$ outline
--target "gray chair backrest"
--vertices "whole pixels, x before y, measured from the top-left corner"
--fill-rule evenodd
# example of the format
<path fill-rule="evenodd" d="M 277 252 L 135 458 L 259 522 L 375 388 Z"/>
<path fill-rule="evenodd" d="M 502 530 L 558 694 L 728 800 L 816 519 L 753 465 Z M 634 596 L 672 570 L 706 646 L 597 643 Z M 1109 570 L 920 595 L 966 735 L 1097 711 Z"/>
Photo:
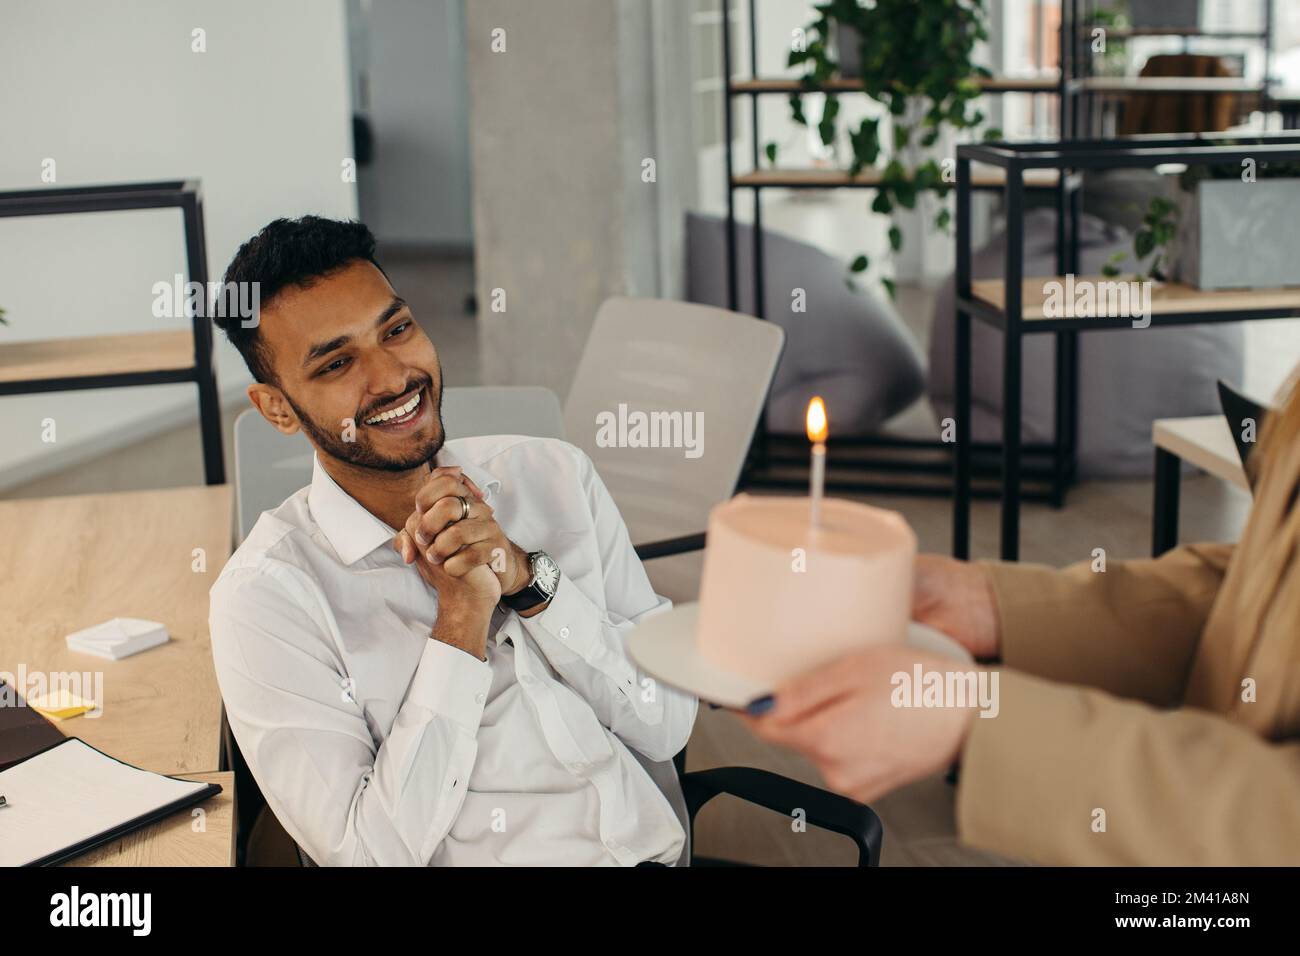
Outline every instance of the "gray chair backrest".
<path fill-rule="evenodd" d="M 607 300 L 599 310 L 564 407 L 568 439 L 588 454 L 615 500 L 636 544 L 705 531 L 709 509 L 733 495 L 784 345 L 785 335 L 780 326 L 719 308 L 677 301 L 617 297 Z M 629 442 L 608 439 L 634 438 L 635 415 L 644 414 L 653 422 L 657 412 L 660 447 L 628 447 Z M 698 451 L 662 445 L 689 439 L 700 442 Z M 699 435 L 686 431 L 687 416 L 703 425 Z"/>
<path fill-rule="evenodd" d="M 677 301 L 614 297 L 601 304 L 564 407 L 567 438 L 587 453 L 618 506 L 635 544 L 704 532 L 711 507 L 732 497 L 785 344 L 785 333 L 778 325 L 715 307 Z M 689 819 L 674 764 L 640 761 L 668 798 L 688 835 L 679 866 L 690 861 Z M 622 438 L 635 438 L 633 414 L 658 413 L 658 447 L 632 447 Z M 688 415 L 703 428 L 686 430 Z M 699 443 L 697 450 L 673 445 L 685 446 L 688 440 Z"/>

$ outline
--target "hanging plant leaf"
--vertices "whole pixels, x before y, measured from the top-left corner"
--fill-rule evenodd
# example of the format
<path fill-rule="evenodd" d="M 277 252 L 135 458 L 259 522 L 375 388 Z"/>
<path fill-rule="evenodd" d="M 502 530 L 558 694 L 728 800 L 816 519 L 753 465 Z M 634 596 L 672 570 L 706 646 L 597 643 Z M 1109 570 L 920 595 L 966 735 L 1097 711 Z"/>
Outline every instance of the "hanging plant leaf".
<path fill-rule="evenodd" d="M 982 96 L 981 79 L 992 74 L 975 60 L 978 45 L 989 38 L 985 0 L 822 0 L 815 5 L 815 17 L 805 30 L 809 41 L 803 54 L 790 57 L 791 65 L 802 65 L 801 89 L 824 89 L 830 79 L 841 74 L 837 60 L 837 30 L 852 30 L 856 36 L 859 67 L 857 82 L 862 92 L 893 117 L 891 135 L 881 144 L 878 118 L 858 121 L 846 131 L 851 154 L 845 165 L 854 177 L 869 169 L 881 169 L 881 182 L 869 207 L 877 214 L 890 215 L 897 208 L 916 209 L 920 194 L 927 191 L 943 199 L 953 188 L 932 158 L 913 169 L 903 167 L 899 155 L 918 145 L 927 150 L 941 142 L 946 129 L 967 130 L 986 122 L 977 100 Z M 823 144 L 831 147 L 838 135 L 838 103 L 829 92 L 816 130 Z M 942 207 L 933 221 L 945 231 L 951 224 L 951 212 Z M 1155 239 L 1165 235 L 1162 215 L 1147 226 Z M 809 126 L 793 95 L 790 104 L 796 121 Z M 901 247 L 901 235 L 891 226 L 890 243 L 895 250 Z M 1002 139 L 1002 130 L 988 130 L 985 139 Z"/>
<path fill-rule="evenodd" d="M 1134 247 L 1138 260 L 1145 259 L 1154 250 L 1156 243 L 1155 236 L 1150 230 L 1140 229 L 1134 234 Z"/>
<path fill-rule="evenodd" d="M 853 261 L 850 266 L 850 272 L 855 274 L 865 272 L 869 266 L 869 260 L 867 256 L 863 255 L 858 255 Z"/>
<path fill-rule="evenodd" d="M 902 248 L 903 237 L 901 229 L 897 226 L 892 226 L 889 230 L 889 239 L 892 250 L 896 252 Z"/>

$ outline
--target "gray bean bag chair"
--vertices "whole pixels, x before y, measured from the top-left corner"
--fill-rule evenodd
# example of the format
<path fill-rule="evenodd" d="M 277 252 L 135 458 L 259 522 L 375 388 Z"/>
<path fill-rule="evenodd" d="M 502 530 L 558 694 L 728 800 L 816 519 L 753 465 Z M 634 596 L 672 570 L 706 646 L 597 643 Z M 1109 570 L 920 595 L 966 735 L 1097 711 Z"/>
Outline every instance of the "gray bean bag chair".
<path fill-rule="evenodd" d="M 846 268 L 842 262 L 811 245 L 765 230 L 764 272 L 767 318 L 781 325 L 787 334 L 786 348 L 773 383 L 767 409 L 769 431 L 803 434 L 807 401 L 819 393 L 827 403 L 834 435 L 865 436 L 920 397 L 924 388 L 923 358 L 919 347 L 892 307 L 872 290 L 853 291 L 845 284 Z M 691 214 L 687 221 L 688 300 L 699 303 L 727 307 L 725 219 Z M 752 227 L 737 224 L 738 311 L 754 314 Z M 806 290 L 806 312 L 792 312 L 792 294 L 797 287 Z"/>
<path fill-rule="evenodd" d="M 1216 380 L 1241 381 L 1243 370 L 1243 329 L 1240 322 L 1084 332 L 1079 336 L 1078 369 L 1079 472 L 1082 477 L 1150 476 L 1152 467 L 1151 429 L 1154 419 L 1219 413 Z M 1001 440 L 1003 333 L 977 320 L 972 320 L 972 375 L 973 435 L 978 442 Z M 1024 337 L 1022 441 L 1052 442 L 1054 427 L 1054 335 L 1041 334 Z M 929 397 L 939 419 L 952 415 L 954 384 L 955 281 L 950 277 L 937 294 L 929 352 Z M 1114 252 L 1132 249 L 1130 234 L 1085 214 L 1080 223 L 1080 274 L 1097 275 Z M 1055 211 L 1037 208 L 1025 214 L 1025 276 L 1055 275 Z M 977 279 L 1002 277 L 1006 235 L 999 234 L 973 256 L 973 276 Z"/>

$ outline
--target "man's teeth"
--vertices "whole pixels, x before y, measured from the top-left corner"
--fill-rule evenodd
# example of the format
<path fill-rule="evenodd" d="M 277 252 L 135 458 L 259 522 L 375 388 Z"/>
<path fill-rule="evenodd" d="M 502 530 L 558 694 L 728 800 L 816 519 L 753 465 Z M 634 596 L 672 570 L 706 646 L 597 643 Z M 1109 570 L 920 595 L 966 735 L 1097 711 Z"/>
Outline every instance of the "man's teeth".
<path fill-rule="evenodd" d="M 421 401 L 421 392 L 417 392 L 408 402 L 403 405 L 366 420 L 364 424 L 371 425 L 403 417 L 416 409 Z"/>

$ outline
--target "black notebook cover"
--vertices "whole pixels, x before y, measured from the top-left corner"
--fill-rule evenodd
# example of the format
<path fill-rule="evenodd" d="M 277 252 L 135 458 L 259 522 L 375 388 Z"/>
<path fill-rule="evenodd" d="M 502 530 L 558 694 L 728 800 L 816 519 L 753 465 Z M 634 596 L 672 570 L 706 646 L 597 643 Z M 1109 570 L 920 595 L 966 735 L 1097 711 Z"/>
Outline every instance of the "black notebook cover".
<path fill-rule="evenodd" d="M 223 791 L 219 784 L 208 783 L 201 789 L 150 812 L 125 821 L 107 830 L 26 864 L 24 866 L 53 866 L 73 859 L 93 849 L 162 819 L 180 810 L 198 803 Z M 137 770 L 141 769 L 104 753 L 79 738 L 65 737 L 16 762 L 21 763 L 34 758 L 48 750 L 75 740 L 108 758 Z M 161 775 L 180 780 L 185 778 L 173 775 Z M 0 808 L 0 813 L 9 812 L 8 808 Z"/>
<path fill-rule="evenodd" d="M 27 704 L 14 686 L 0 680 L 0 696 L 12 695 L 18 703 L 14 706 L 0 706 L 0 772 L 49 746 L 62 742 L 66 738 L 48 719 Z"/>

